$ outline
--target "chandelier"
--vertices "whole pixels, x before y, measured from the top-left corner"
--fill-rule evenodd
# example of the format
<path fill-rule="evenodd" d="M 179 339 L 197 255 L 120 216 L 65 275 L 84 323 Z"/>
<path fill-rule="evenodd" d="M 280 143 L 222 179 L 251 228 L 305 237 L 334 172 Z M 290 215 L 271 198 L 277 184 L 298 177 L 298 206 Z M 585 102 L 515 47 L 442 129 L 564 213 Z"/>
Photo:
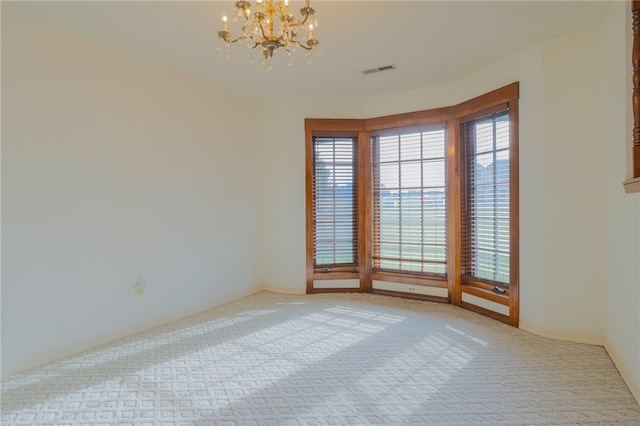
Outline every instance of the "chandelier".
<path fill-rule="evenodd" d="M 235 1 L 233 22 L 239 22 L 243 24 L 240 35 L 234 40 L 228 30 L 228 18 L 225 14 L 222 18 L 222 30 L 218 32 L 218 50 L 223 41 L 227 48 L 227 57 L 229 57 L 232 43 L 245 42 L 247 46 L 252 49 L 260 48 L 260 53 L 263 58 L 262 65 L 267 71 L 271 69 L 273 53 L 278 49 L 282 47 L 291 62 L 291 54 L 298 46 L 306 51 L 307 62 L 311 62 L 311 56 L 318 53 L 318 41 L 315 37 L 315 31 L 318 25 L 315 11 L 310 5 L 310 0 L 305 0 L 305 6 L 299 11 L 300 18 L 294 17 L 290 9 L 289 0 L 257 0 L 254 7 L 251 1 Z M 276 27 L 276 20 L 280 21 Z"/>

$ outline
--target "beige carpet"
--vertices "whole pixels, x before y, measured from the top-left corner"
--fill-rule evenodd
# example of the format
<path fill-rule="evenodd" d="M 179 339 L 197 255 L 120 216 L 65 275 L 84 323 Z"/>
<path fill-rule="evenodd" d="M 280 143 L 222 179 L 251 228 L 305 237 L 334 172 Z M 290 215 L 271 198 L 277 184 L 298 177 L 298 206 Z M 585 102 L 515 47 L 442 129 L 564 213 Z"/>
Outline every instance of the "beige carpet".
<path fill-rule="evenodd" d="M 2 384 L 2 425 L 21 425 L 290 425 L 397 424 L 445 425 L 640 424 L 640 408 L 602 347 L 547 340 L 452 306 L 371 295 L 349 294 L 290 296 L 263 292 L 77 356 L 6 379 Z"/>

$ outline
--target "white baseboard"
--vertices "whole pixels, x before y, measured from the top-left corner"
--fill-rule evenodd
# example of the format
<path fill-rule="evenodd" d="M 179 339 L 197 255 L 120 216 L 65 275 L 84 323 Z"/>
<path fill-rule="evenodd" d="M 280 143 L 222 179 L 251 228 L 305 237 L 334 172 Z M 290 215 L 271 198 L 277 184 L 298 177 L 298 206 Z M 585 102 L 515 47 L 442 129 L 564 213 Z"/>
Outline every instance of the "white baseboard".
<path fill-rule="evenodd" d="M 265 287 L 256 287 L 235 297 L 224 299 L 214 304 L 204 305 L 141 323 L 134 326 L 106 334 L 39 355 L 39 356 L 23 361 L 9 369 L 1 371 L 3 379 L 12 375 L 64 359 L 115 341 L 153 328 L 215 307 L 245 297 L 264 291 Z"/>
<path fill-rule="evenodd" d="M 630 391 L 638 403 L 640 405 L 640 384 L 635 381 L 633 377 L 629 372 L 622 361 L 617 353 L 612 346 L 608 339 L 605 339 L 604 347 L 607 352 L 627 385 Z"/>
<path fill-rule="evenodd" d="M 306 288 L 297 289 L 293 290 L 289 288 L 284 288 L 275 286 L 267 285 L 263 287 L 264 292 L 265 291 L 282 294 L 298 295 L 302 295 L 306 294 Z"/>
<path fill-rule="evenodd" d="M 521 321 L 519 324 L 519 328 L 523 330 L 539 336 L 556 340 L 567 341 L 576 343 L 580 343 L 601 346 L 605 346 L 605 338 L 602 336 L 566 332 L 544 329 Z"/>

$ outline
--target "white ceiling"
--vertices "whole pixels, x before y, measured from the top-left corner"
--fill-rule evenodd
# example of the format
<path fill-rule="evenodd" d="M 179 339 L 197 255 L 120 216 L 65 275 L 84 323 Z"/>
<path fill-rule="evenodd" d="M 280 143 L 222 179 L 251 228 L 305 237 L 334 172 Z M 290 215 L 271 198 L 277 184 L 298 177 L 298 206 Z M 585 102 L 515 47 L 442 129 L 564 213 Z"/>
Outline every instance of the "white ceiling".
<path fill-rule="evenodd" d="M 233 46 L 231 58 L 226 58 L 226 50 L 217 51 L 217 33 L 223 11 L 232 12 L 235 0 L 220 1 L 41 1 L 1 2 L 39 15 L 45 19 L 81 32 L 97 40 L 199 78 L 237 94 L 258 100 L 297 97 L 367 97 L 453 82 L 539 42 L 599 28 L 610 9 L 610 1 L 312 1 L 311 5 L 316 9 L 319 22 L 316 38 L 320 41 L 321 54 L 308 65 L 300 48 L 290 67 L 281 51 L 275 53 L 272 72 L 266 72 L 260 68 L 257 53 L 240 44 Z M 397 65 L 397 70 L 364 76 L 359 71 L 391 64 Z M 304 2 L 291 0 L 292 10 L 298 10 Z M 240 24 L 229 23 L 229 30 L 236 35 Z"/>

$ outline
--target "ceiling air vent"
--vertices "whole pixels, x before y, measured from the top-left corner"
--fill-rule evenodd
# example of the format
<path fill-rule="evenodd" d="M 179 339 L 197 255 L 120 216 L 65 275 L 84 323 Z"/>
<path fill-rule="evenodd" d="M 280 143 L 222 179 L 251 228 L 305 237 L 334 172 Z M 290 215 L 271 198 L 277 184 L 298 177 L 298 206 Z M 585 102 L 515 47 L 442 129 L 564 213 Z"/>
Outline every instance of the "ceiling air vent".
<path fill-rule="evenodd" d="M 385 71 L 393 70 L 397 69 L 397 67 L 394 63 L 390 65 L 384 66 L 361 71 L 362 75 L 367 75 Z"/>

